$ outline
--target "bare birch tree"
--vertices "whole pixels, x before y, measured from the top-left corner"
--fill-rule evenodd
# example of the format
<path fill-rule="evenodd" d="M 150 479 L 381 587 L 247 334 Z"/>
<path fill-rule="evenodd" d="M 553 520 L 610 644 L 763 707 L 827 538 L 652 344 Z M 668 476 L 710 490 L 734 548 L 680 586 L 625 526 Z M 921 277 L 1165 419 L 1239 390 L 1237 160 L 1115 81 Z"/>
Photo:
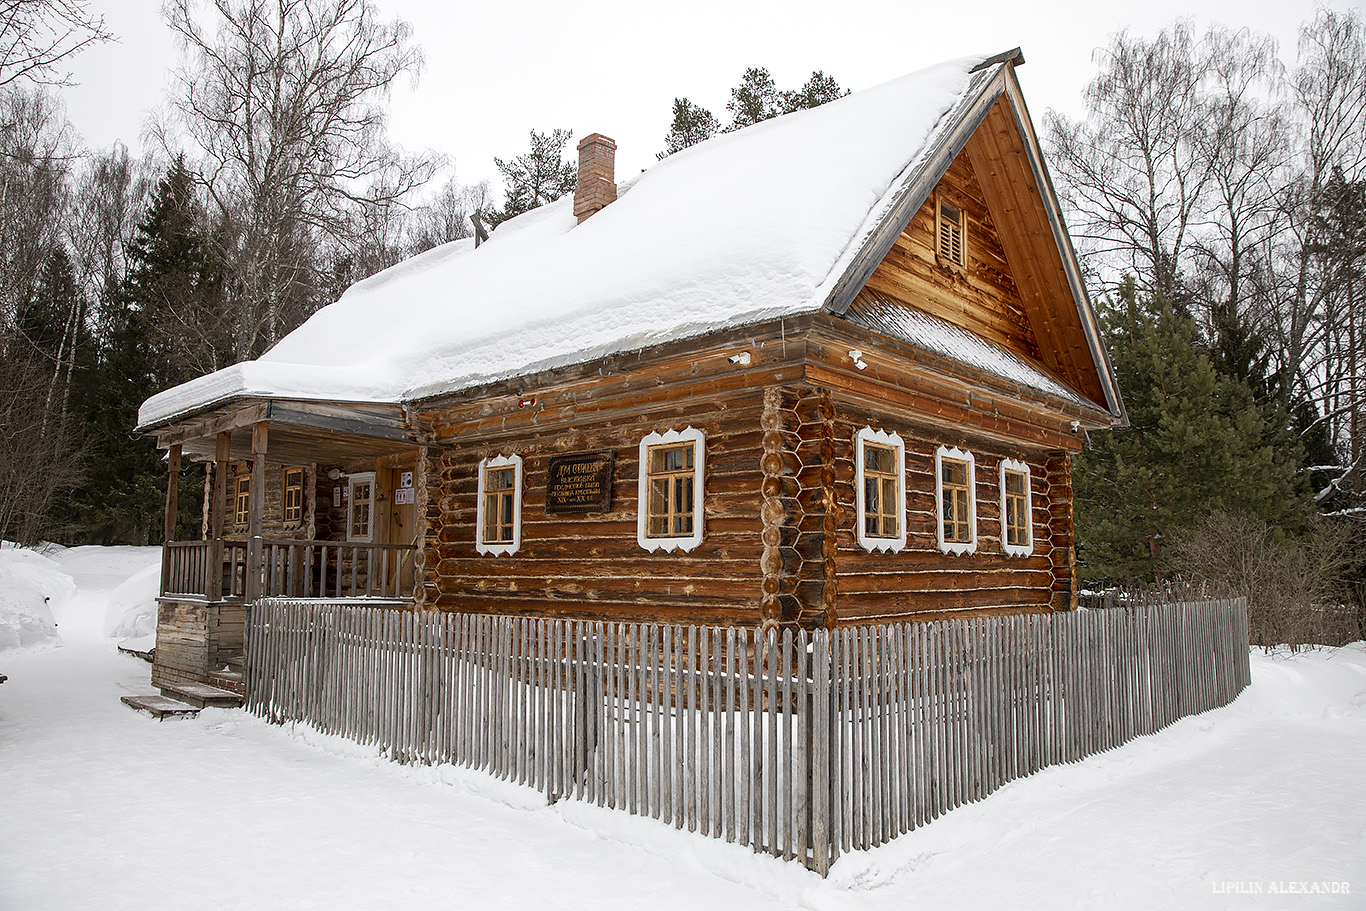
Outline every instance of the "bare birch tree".
<path fill-rule="evenodd" d="M 1192 223 L 1199 220 L 1203 194 L 1212 177 L 1212 164 L 1193 142 L 1205 110 L 1200 97 L 1201 67 L 1197 57 L 1197 42 L 1187 23 L 1178 23 L 1149 43 L 1119 32 L 1108 47 L 1097 52 L 1101 70 L 1086 89 L 1087 121 L 1072 121 L 1051 111 L 1044 116 L 1051 164 L 1059 178 L 1060 192 L 1075 215 L 1071 224 L 1082 249 L 1093 259 L 1111 262 L 1137 276 L 1143 290 L 1157 293 L 1180 309 L 1185 303 L 1177 272 L 1190 250 Z"/>
<path fill-rule="evenodd" d="M 434 165 L 428 157 L 404 157 L 386 140 L 386 102 L 392 82 L 402 74 L 416 75 L 422 61 L 418 49 L 409 42 L 409 26 L 400 20 L 382 21 L 369 0 L 212 0 L 212 26 L 201 25 L 200 5 L 193 0 L 169 0 L 164 15 L 183 46 L 185 62 L 175 75 L 174 108 L 220 225 L 240 330 L 236 354 L 239 358 L 257 355 L 305 317 L 315 305 L 319 248 L 331 241 L 345 250 L 358 239 L 356 211 L 391 206 L 426 180 Z M 166 124 L 159 133 L 168 153 L 181 138 Z"/>
<path fill-rule="evenodd" d="M 69 76 L 59 68 L 72 56 L 91 44 L 109 40 L 113 36 L 104 28 L 103 17 L 89 15 L 86 0 L 0 0 L 0 87 L 22 78 L 44 83 L 65 84 Z"/>

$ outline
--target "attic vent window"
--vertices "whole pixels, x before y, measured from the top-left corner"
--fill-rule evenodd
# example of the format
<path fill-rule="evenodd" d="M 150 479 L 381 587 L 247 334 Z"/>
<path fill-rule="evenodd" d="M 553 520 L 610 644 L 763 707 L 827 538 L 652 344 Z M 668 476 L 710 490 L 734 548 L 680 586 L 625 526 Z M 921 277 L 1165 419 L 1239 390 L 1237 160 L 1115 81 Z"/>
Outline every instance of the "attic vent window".
<path fill-rule="evenodd" d="M 965 222 L 962 210 L 940 199 L 938 210 L 938 254 L 942 262 L 964 268 L 966 262 L 965 251 Z"/>

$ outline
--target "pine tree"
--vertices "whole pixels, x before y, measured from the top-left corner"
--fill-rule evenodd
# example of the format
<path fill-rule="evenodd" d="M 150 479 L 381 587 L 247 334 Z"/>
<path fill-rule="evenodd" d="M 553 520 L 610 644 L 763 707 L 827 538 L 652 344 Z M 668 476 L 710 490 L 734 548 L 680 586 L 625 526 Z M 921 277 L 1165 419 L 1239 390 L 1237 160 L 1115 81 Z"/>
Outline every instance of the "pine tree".
<path fill-rule="evenodd" d="M 1123 286 L 1117 305 L 1104 310 L 1104 324 L 1118 382 L 1125 395 L 1130 427 L 1091 435 L 1089 445 L 1073 462 L 1080 574 L 1087 582 L 1120 583 L 1159 580 L 1167 569 L 1162 547 L 1216 508 L 1245 513 L 1292 532 L 1306 517 L 1308 490 L 1296 470 L 1301 456 L 1284 411 L 1258 408 L 1247 385 L 1221 372 L 1196 342 L 1194 325 L 1160 301 L 1140 301 L 1132 281 Z"/>
<path fill-rule="evenodd" d="M 695 104 L 685 97 L 675 97 L 673 104 L 673 116 L 670 131 L 666 138 L 666 148 L 655 156 L 660 159 L 711 138 L 720 130 L 720 123 L 710 111 Z"/>
<path fill-rule="evenodd" d="M 726 109 L 731 113 L 732 121 L 726 131 L 734 131 L 771 118 L 784 112 L 783 100 L 768 70 L 764 68 L 749 68 L 745 72 L 739 85 L 731 90 L 731 98 Z"/>
<path fill-rule="evenodd" d="M 783 113 L 790 113 L 798 110 L 814 108 L 849 94 L 849 90 L 842 89 L 835 79 L 818 70 L 813 72 L 807 82 L 801 89 L 794 91 L 785 91 L 781 93 Z"/>
<path fill-rule="evenodd" d="M 731 89 L 731 97 L 726 106 L 733 120 L 721 131 L 719 122 L 710 111 L 683 97 L 675 97 L 670 133 L 666 136 L 666 149 L 656 155 L 660 159 L 710 138 L 718 132 L 731 132 L 780 115 L 818 106 L 849 94 L 835 79 L 818 70 L 813 72 L 805 84 L 798 90 L 779 90 L 767 68 L 758 67 L 746 69 L 739 85 Z"/>
<path fill-rule="evenodd" d="M 557 199 L 573 190 L 577 179 L 577 163 L 564 161 L 566 146 L 572 137 L 572 131 L 554 129 L 548 133 L 530 132 L 530 148 L 528 152 L 506 161 L 495 157 L 495 164 L 502 175 L 505 185 L 505 203 L 502 211 L 491 215 L 489 220 L 495 225 Z"/>

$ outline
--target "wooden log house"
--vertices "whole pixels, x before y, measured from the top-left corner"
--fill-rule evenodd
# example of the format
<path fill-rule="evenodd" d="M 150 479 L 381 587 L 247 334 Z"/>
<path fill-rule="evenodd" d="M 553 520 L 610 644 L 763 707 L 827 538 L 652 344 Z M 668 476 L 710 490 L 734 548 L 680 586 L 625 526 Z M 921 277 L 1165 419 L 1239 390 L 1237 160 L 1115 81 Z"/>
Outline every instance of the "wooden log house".
<path fill-rule="evenodd" d="M 139 426 L 169 452 L 167 535 L 154 681 L 223 679 L 240 654 L 243 609 L 261 595 L 370 597 L 435 610 L 732 625 L 825 627 L 954 612 L 1071 610 L 1076 604 L 1070 459 L 1087 431 L 1123 423 L 1123 407 L 1014 70 L 1024 60 L 1017 50 L 993 58 L 950 62 L 823 106 L 719 137 L 670 157 L 627 184 L 614 181 L 614 142 L 596 133 L 581 141 L 578 191 L 502 226 L 478 250 L 467 240 L 436 249 L 358 284 L 264 356 L 156 395 L 143 405 Z M 173 541 L 179 468 L 185 458 L 210 462 L 202 540 Z"/>

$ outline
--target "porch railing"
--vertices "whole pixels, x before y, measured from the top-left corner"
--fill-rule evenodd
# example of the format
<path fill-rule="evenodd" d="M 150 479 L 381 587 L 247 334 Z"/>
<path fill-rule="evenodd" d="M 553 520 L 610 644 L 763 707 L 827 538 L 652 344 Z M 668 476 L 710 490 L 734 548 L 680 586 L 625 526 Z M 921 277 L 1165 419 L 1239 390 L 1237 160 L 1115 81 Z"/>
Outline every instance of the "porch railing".
<path fill-rule="evenodd" d="M 240 600 L 254 595 L 249 567 L 255 566 L 260 597 L 375 597 L 403 599 L 412 593 L 415 547 L 403 545 L 263 538 L 242 540 L 175 541 L 164 544 L 161 591 L 164 597 L 180 596 L 213 600 Z"/>

